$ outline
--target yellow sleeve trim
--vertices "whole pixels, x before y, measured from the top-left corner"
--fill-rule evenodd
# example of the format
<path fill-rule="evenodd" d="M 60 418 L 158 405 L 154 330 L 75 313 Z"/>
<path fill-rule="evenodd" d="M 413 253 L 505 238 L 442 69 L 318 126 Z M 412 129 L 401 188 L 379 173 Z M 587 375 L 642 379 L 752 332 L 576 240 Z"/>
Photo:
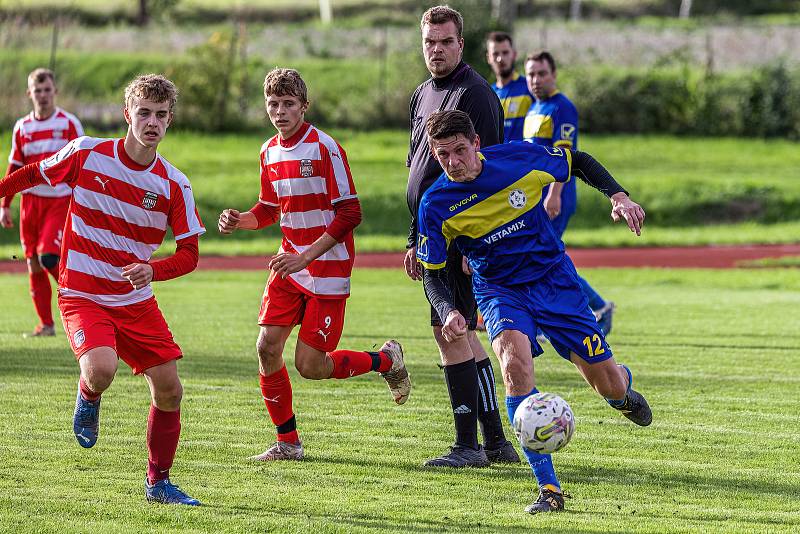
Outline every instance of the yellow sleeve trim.
<path fill-rule="evenodd" d="M 418 260 L 426 269 L 431 270 L 438 270 L 444 268 L 446 265 L 446 261 L 441 263 L 435 264 L 425 262 L 421 260 Z"/>
<path fill-rule="evenodd" d="M 568 162 L 568 177 L 569 175 L 568 182 L 571 178 L 572 174 L 571 170 L 572 166 L 572 153 L 570 149 L 566 149 L 568 150 L 565 150 L 567 162 Z"/>

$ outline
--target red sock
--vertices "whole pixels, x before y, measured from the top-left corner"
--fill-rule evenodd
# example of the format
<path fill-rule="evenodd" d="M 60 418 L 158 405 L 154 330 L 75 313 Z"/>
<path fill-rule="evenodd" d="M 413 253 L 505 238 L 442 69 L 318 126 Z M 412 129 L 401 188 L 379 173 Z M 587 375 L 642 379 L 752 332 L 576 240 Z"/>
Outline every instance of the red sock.
<path fill-rule="evenodd" d="M 180 432 L 180 410 L 169 412 L 163 411 L 151 404 L 147 426 L 147 446 L 149 454 L 147 477 L 150 484 L 167 478 L 176 453 Z"/>
<path fill-rule="evenodd" d="M 53 321 L 51 307 L 51 300 L 52 292 L 48 275 L 46 271 L 39 271 L 41 272 L 29 273 L 30 292 L 36 312 L 42 325 L 50 326 L 54 325 Z"/>
<path fill-rule="evenodd" d="M 97 393 L 90 389 L 85 383 L 81 375 L 79 382 L 79 389 L 81 394 L 84 399 L 91 402 L 95 401 L 101 397 L 101 393 Z"/>
<path fill-rule="evenodd" d="M 288 443 L 297 443 L 299 439 L 292 404 L 292 387 L 285 364 L 280 370 L 267 376 L 260 374 L 260 385 L 263 398 L 271 419 L 277 430 L 277 440 Z"/>
<path fill-rule="evenodd" d="M 364 374 L 372 370 L 384 372 L 391 367 L 391 359 L 383 353 L 371 353 L 363 351 L 337 350 L 327 354 L 334 361 L 334 368 L 330 378 L 344 379 Z M 377 355 L 378 361 L 376 362 L 372 354 Z M 374 368 L 374 363 L 378 363 L 377 368 Z"/>
<path fill-rule="evenodd" d="M 382 373 L 389 371 L 391 369 L 393 362 L 391 358 L 387 354 L 383 352 L 379 352 L 370 354 L 377 354 L 380 362 L 378 367 L 375 371 Z"/>

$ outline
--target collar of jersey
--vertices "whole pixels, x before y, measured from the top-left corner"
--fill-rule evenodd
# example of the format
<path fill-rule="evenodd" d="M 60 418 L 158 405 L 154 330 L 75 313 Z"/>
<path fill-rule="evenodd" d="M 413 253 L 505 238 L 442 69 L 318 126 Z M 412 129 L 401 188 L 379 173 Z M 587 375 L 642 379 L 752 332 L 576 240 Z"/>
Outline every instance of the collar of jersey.
<path fill-rule="evenodd" d="M 278 134 L 278 144 L 281 149 L 286 150 L 292 150 L 298 146 L 305 138 L 311 129 L 310 123 L 304 122 L 299 130 L 288 139 L 284 141 Z"/>
<path fill-rule="evenodd" d="M 124 148 L 124 138 L 120 138 L 114 144 L 114 150 L 117 156 L 117 158 L 127 169 L 137 172 L 145 172 L 152 169 L 158 159 L 158 152 L 151 163 L 147 165 L 142 165 L 133 160 L 127 153 Z"/>
<path fill-rule="evenodd" d="M 551 99 L 561 93 L 559 89 L 555 89 L 553 93 L 552 93 L 544 99 L 541 101 L 543 102 Z"/>
<path fill-rule="evenodd" d="M 30 114 L 30 118 L 34 121 L 39 122 L 46 122 L 50 120 L 55 118 L 58 114 L 61 111 L 59 107 L 55 106 L 53 113 L 51 115 L 44 119 L 40 119 L 36 118 L 35 113 L 36 112 L 32 110 Z"/>

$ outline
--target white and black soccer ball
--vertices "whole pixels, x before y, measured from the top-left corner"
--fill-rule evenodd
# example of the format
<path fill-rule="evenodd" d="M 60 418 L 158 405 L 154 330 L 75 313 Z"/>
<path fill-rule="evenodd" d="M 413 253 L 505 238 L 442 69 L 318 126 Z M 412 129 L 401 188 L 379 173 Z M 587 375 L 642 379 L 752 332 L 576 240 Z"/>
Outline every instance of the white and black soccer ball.
<path fill-rule="evenodd" d="M 567 402 L 558 395 L 540 392 L 526 398 L 516 409 L 513 421 L 513 429 L 523 448 L 542 454 L 549 454 L 557 451 L 565 447 L 574 434 L 575 422 L 573 413 Z"/>

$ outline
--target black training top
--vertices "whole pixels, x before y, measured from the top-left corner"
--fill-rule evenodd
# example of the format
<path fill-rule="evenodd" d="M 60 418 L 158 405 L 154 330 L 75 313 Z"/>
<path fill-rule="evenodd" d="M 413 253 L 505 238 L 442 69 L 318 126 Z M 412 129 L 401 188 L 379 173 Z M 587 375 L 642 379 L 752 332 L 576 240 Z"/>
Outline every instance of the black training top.
<path fill-rule="evenodd" d="M 407 247 L 416 246 L 417 228 L 416 220 L 420 200 L 425 192 L 442 173 L 442 168 L 433 156 L 429 148 L 425 126 L 428 117 L 434 112 L 448 110 L 462 110 L 470 116 L 480 140 L 481 147 L 503 143 L 504 117 L 502 106 L 496 94 L 487 81 L 465 63 L 461 62 L 452 73 L 443 78 L 431 78 L 418 86 L 411 98 L 410 105 L 410 147 L 406 163 L 409 168 L 409 175 L 407 191 L 407 201 L 411 216 L 411 223 Z"/>

